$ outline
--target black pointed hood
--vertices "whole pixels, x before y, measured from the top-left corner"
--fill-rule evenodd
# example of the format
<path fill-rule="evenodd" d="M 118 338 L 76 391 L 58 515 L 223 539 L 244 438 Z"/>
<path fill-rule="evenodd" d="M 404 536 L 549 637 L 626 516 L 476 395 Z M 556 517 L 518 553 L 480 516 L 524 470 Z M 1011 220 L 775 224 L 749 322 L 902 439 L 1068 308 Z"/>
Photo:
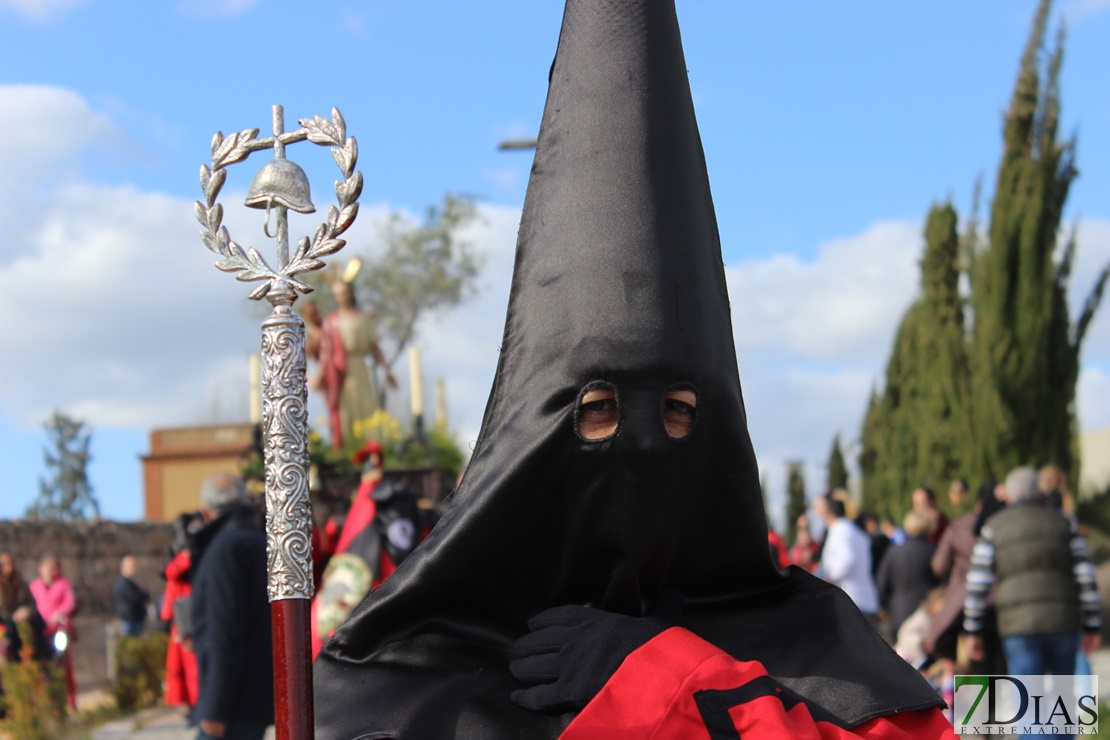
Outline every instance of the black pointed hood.
<path fill-rule="evenodd" d="M 637 616 L 650 611 L 662 591 L 673 588 L 685 595 L 690 628 L 723 647 L 731 638 L 733 613 L 757 605 L 764 616 L 782 608 L 795 584 L 772 565 L 756 462 L 746 426 L 716 219 L 672 0 L 568 0 L 518 238 L 516 261 L 500 358 L 480 435 L 464 479 L 429 538 L 353 614 L 316 661 L 318 733 L 322 740 L 365 729 L 436 736 L 415 707 L 439 696 L 460 737 L 554 737 L 569 719 L 523 711 L 507 699 L 515 684 L 507 670 L 509 647 L 525 632 L 528 613 L 560 604 L 584 604 Z M 583 391 L 600 383 L 615 390 L 620 426 L 608 440 L 590 441 L 579 435 L 575 416 Z M 664 395 L 677 387 L 697 394 L 696 423 L 683 439 L 672 439 L 664 429 Z M 381 702 L 373 728 L 338 716 L 377 691 L 348 687 L 375 685 L 392 698 Z"/>

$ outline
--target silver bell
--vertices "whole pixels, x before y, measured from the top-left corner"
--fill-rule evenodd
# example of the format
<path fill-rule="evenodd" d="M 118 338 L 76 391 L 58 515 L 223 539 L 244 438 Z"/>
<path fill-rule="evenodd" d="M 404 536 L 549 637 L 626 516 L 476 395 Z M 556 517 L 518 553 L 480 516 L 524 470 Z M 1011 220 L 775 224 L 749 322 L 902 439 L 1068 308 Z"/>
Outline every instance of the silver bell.
<path fill-rule="evenodd" d="M 311 201 L 309 181 L 303 169 L 295 163 L 285 158 L 275 158 L 265 163 L 254 176 L 244 204 L 253 208 L 269 210 L 274 203 L 304 214 L 315 213 L 315 208 Z"/>

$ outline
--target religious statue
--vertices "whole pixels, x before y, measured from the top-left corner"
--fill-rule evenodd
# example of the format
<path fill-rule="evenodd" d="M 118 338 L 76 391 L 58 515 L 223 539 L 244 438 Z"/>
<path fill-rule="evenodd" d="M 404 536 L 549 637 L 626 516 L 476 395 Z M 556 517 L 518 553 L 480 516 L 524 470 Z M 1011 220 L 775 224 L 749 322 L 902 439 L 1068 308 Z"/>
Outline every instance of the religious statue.
<path fill-rule="evenodd" d="M 323 318 L 319 333 L 319 343 L 314 346 L 319 372 L 312 385 L 323 391 L 329 412 L 329 427 L 333 449 L 340 449 L 346 440 L 353 436 L 352 428 L 355 422 L 370 416 L 382 406 L 374 374 L 367 363 L 368 358 L 384 369 L 387 382 L 392 389 L 397 386 L 389 365 L 378 343 L 375 322 L 371 315 L 359 310 L 351 283 L 339 279 L 331 286 L 338 308 Z"/>

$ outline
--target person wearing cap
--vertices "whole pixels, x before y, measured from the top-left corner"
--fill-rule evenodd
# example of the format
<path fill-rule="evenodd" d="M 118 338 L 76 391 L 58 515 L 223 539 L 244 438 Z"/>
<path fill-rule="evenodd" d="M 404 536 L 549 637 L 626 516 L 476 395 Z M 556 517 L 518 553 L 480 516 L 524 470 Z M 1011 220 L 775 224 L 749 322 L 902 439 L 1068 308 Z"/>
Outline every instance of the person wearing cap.
<path fill-rule="evenodd" d="M 781 572 L 772 561 L 756 460 L 746 423 L 719 238 L 672 0 L 568 0 L 520 226 L 506 322 L 490 398 L 467 470 L 429 535 L 336 631 L 314 661 L 316 740 L 362 737 L 411 739 L 610 738 L 760 737 L 760 727 L 788 736 L 938 737 L 950 732 L 935 691 L 883 641 L 843 591 L 793 566 Z"/>
<path fill-rule="evenodd" d="M 258 524 L 257 513 L 249 506 L 243 479 L 228 473 L 219 473 L 204 480 L 200 490 L 200 511 L 207 524 L 193 536 L 193 574 L 190 615 L 199 676 L 199 694 L 194 714 L 199 723 L 198 739 L 260 740 L 274 720 L 271 615 L 266 589 L 267 573 L 266 537 Z"/>

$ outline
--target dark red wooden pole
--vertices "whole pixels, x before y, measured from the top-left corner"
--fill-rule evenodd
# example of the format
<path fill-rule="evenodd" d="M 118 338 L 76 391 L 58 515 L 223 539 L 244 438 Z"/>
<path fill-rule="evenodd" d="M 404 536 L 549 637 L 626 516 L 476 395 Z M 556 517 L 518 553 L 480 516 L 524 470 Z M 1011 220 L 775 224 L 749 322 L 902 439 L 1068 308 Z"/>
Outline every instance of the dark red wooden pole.
<path fill-rule="evenodd" d="M 314 713 L 311 674 L 310 615 L 311 600 L 302 598 L 290 598 L 272 601 L 273 653 L 275 691 L 275 720 L 277 740 L 314 740 Z"/>

